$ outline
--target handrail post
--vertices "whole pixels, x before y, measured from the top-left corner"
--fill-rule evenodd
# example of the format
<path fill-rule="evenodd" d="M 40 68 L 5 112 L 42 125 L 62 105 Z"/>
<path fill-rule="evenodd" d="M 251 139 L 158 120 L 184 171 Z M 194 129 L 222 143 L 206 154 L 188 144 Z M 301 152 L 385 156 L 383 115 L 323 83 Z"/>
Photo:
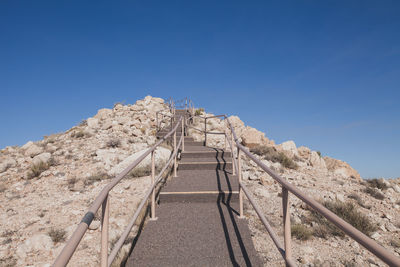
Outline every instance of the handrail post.
<path fill-rule="evenodd" d="M 175 153 L 177 148 L 176 147 L 176 130 L 174 133 L 174 138 L 173 136 L 174 142 L 173 140 L 174 146 L 174 150 L 173 150 L 175 154 L 174 161 L 174 177 L 177 177 L 177 153 Z"/>
<path fill-rule="evenodd" d="M 104 200 L 102 206 L 102 211 L 101 232 L 101 267 L 107 267 L 108 261 L 108 243 L 109 213 L 109 196 L 108 193 Z"/>
<path fill-rule="evenodd" d="M 240 214 L 239 218 L 244 218 L 243 213 L 243 190 L 241 184 L 242 180 L 241 163 L 241 155 L 239 147 L 238 148 L 237 152 L 238 160 L 238 172 L 239 190 L 239 210 Z"/>
<path fill-rule="evenodd" d="M 181 122 L 182 136 L 183 136 L 182 139 L 182 151 L 184 151 L 184 121 L 182 116 Z"/>
<path fill-rule="evenodd" d="M 154 149 L 151 153 L 151 177 L 153 189 L 152 191 L 151 204 L 151 220 L 155 220 L 157 219 L 155 215 L 155 190 L 156 192 L 155 183 L 155 153 Z"/>
<path fill-rule="evenodd" d="M 226 152 L 227 148 L 227 134 L 225 129 L 224 140 L 224 149 Z M 233 160 L 232 163 L 233 165 Z"/>
<path fill-rule="evenodd" d="M 205 136 L 204 146 L 207 146 L 207 125 L 206 121 L 207 123 L 207 118 L 205 118 L 204 128 L 204 132 Z"/>
<path fill-rule="evenodd" d="M 173 117 L 171 117 L 170 120 L 171 132 L 173 128 Z"/>
<path fill-rule="evenodd" d="M 233 166 L 232 173 L 232 175 L 236 175 L 236 171 L 235 168 L 236 170 L 235 166 L 236 168 L 235 164 L 236 166 L 234 159 L 234 145 L 235 143 L 233 141 L 233 135 L 231 131 L 231 158 Z"/>
<path fill-rule="evenodd" d="M 284 187 L 282 187 L 282 194 L 283 214 L 284 235 L 285 256 L 286 261 L 291 259 L 292 252 L 291 249 L 291 231 L 290 214 L 289 197 L 288 190 Z"/>

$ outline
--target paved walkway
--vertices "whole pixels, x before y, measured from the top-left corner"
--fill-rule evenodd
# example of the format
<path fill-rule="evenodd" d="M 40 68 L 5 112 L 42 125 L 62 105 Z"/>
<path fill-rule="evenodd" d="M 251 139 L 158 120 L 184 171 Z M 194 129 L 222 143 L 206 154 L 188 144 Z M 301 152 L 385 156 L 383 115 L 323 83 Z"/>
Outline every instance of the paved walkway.
<path fill-rule="evenodd" d="M 185 136 L 185 150 L 182 154 L 177 174 L 178 176 L 167 183 L 161 191 L 159 197 L 159 204 L 156 209 L 157 221 L 148 221 L 140 235 L 127 262 L 127 266 L 262 266 L 253 245 L 246 220 L 238 218 L 238 185 L 237 176 L 232 175 L 232 165 L 230 152 L 202 146 L 202 143 L 194 142 L 192 138 Z"/>

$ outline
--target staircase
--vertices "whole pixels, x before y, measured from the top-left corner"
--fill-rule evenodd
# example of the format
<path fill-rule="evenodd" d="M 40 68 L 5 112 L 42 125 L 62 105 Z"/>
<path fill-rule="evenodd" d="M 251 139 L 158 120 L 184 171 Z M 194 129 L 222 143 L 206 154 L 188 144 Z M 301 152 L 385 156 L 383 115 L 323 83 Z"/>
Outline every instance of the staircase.
<path fill-rule="evenodd" d="M 163 187 L 159 195 L 159 201 L 156 211 L 157 220 L 148 221 L 140 235 L 127 262 L 127 266 L 260 266 L 261 264 L 253 245 L 246 220 L 239 218 L 238 191 L 239 186 L 237 176 L 232 175 L 232 169 L 231 152 L 204 146 L 203 142 L 195 142 L 192 137 L 184 136 L 185 149 L 181 154 L 177 175 Z M 176 110 L 176 117 L 190 115 L 184 110 Z M 159 131 L 158 136 L 162 137 L 170 128 Z M 177 135 L 177 141 L 183 133 L 179 131 Z"/>

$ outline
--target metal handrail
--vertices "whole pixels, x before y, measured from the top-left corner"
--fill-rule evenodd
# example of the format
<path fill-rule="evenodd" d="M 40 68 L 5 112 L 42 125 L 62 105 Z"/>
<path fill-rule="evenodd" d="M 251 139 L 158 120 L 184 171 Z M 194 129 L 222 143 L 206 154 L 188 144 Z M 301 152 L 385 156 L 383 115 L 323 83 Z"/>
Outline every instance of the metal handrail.
<path fill-rule="evenodd" d="M 239 217 L 243 218 L 243 195 L 244 193 L 252 205 L 260 219 L 266 228 L 274 243 L 284 258 L 288 266 L 296 266 L 291 257 L 291 232 L 290 221 L 289 198 L 289 192 L 304 202 L 328 220 L 334 224 L 354 240 L 363 246 L 383 261 L 390 266 L 400 266 L 400 259 L 373 240 L 316 201 L 305 194 L 274 172 L 267 166 L 258 159 L 241 144 L 228 117 L 225 115 L 218 115 L 209 117 L 195 116 L 205 120 L 204 130 L 190 127 L 205 134 L 205 146 L 207 143 L 207 134 L 213 134 L 213 132 L 207 132 L 207 126 L 206 121 L 211 118 L 220 117 L 227 121 L 227 127 L 230 132 L 231 138 L 229 138 L 225 132 L 225 149 L 227 140 L 231 150 L 233 167 L 232 174 L 237 173 L 239 182 L 239 208 L 240 212 Z M 241 151 L 282 186 L 282 200 L 283 214 L 284 236 L 284 249 L 272 228 L 261 212 L 250 192 L 241 179 Z M 236 144 L 237 151 L 236 156 L 234 146 Z"/>
<path fill-rule="evenodd" d="M 267 166 L 258 159 L 242 145 L 240 144 L 233 127 L 230 122 L 228 117 L 226 116 L 223 118 L 226 119 L 238 150 L 238 154 L 235 161 L 238 166 L 238 173 L 240 173 L 240 151 L 241 151 L 282 186 L 282 194 L 284 229 L 285 252 L 284 256 L 286 263 L 290 266 L 295 266 L 291 258 L 291 232 L 290 223 L 289 198 L 288 193 L 290 192 L 307 204 L 320 214 L 339 228 L 357 242 L 363 246 L 383 261 L 390 266 L 400 266 L 400 259 L 373 240 L 348 223 L 316 201 L 305 194 L 274 172 Z M 280 252 L 282 252 L 282 246 L 276 242 L 276 238 L 271 233 L 272 229 L 266 220 L 262 218 L 261 214 L 257 205 L 253 199 L 247 188 L 242 181 L 239 181 L 240 191 L 244 192 L 259 216 Z M 243 203 L 240 199 L 240 209 L 243 210 Z"/>
<path fill-rule="evenodd" d="M 65 266 L 69 261 L 94 218 L 95 214 L 102 205 L 102 217 L 101 250 L 101 266 L 107 266 L 110 264 L 108 258 L 108 226 L 109 204 L 109 192 L 134 168 L 151 153 L 152 155 L 152 186 L 148 191 L 152 191 L 152 201 L 151 210 L 152 218 L 155 219 L 155 187 L 160 180 L 160 176 L 171 162 L 172 157 L 174 160 L 174 176 L 176 176 L 177 164 L 177 151 L 181 144 L 183 149 L 183 134 L 181 137 L 178 147 L 176 145 L 176 130 L 180 124 L 183 129 L 183 117 L 181 116 L 178 122 L 173 129 L 169 132 L 160 140 L 145 152 L 118 175 L 108 184 L 103 189 L 92 203 L 92 204 L 72 235 L 54 262 L 53 266 Z M 174 134 L 174 151 L 168 163 L 164 166 L 163 171 L 159 175 L 156 182 L 155 180 L 154 153 L 157 147 L 173 134 Z M 133 217 L 136 220 L 140 212 L 137 211 Z M 145 201 L 142 201 L 140 209 L 142 209 Z M 116 254 L 113 249 L 113 260 Z M 146 193 L 146 202 L 149 196 Z M 130 228 L 134 225 L 129 224 Z"/>

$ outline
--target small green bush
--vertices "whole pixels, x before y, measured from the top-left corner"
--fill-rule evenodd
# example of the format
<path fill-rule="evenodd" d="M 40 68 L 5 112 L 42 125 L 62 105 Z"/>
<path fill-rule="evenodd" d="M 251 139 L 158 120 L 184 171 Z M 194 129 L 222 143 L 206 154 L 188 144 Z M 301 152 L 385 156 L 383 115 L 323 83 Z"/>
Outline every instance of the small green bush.
<path fill-rule="evenodd" d="M 28 174 L 28 179 L 32 179 L 39 176 L 41 173 L 48 169 L 49 169 L 49 165 L 47 163 L 41 162 L 37 164 L 33 164 L 29 173 Z"/>
<path fill-rule="evenodd" d="M 51 238 L 52 240 L 55 244 L 61 242 L 65 241 L 66 235 L 66 231 L 62 229 L 58 229 L 52 228 L 48 231 L 48 234 Z"/>
<path fill-rule="evenodd" d="M 317 151 L 318 156 L 321 157 L 322 157 L 322 153 L 319 151 Z"/>
<path fill-rule="evenodd" d="M 204 108 L 198 108 L 200 109 L 196 109 L 195 114 L 195 116 L 199 116 L 203 114 L 204 110 Z"/>
<path fill-rule="evenodd" d="M 364 191 L 366 193 L 367 193 L 377 199 L 382 200 L 384 199 L 384 195 L 377 190 L 377 189 L 370 187 L 366 187 Z"/>
<path fill-rule="evenodd" d="M 302 224 L 296 224 L 291 226 L 291 230 L 292 236 L 293 236 L 299 240 L 307 240 L 312 236 L 313 232 L 312 230 Z"/>

